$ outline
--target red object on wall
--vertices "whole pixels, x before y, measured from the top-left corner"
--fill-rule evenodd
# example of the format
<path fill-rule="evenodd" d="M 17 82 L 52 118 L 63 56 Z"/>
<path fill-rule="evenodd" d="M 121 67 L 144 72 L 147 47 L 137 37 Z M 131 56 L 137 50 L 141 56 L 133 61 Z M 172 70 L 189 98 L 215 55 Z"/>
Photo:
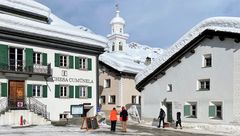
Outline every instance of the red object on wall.
<path fill-rule="evenodd" d="M 23 116 L 20 116 L 20 124 L 22 127 L 23 123 Z"/>

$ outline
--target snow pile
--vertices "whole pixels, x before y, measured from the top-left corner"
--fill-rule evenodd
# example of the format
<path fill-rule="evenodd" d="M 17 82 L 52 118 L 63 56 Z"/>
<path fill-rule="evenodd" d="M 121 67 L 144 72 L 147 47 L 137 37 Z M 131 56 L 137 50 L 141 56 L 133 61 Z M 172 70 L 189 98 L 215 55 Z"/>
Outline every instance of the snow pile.
<path fill-rule="evenodd" d="M 147 57 L 151 58 L 153 62 L 157 57 L 161 56 L 164 51 L 163 49 L 157 48 L 152 48 L 146 45 L 141 45 L 137 43 L 129 43 L 126 48 L 124 46 L 124 50 L 125 48 L 127 50 L 115 52 L 105 52 L 104 54 L 100 55 L 99 60 L 110 66 L 115 69 L 119 71 L 124 72 L 136 74 L 146 68 L 146 65 L 144 64 Z"/>
<path fill-rule="evenodd" d="M 30 33 L 33 35 L 41 35 L 45 37 L 51 37 L 70 40 L 76 42 L 83 44 L 83 47 L 86 44 L 105 48 L 107 44 L 107 40 L 105 37 L 88 32 L 78 28 L 64 21 L 52 14 L 50 16 L 51 21 L 50 24 L 41 23 L 36 21 L 30 20 L 16 16 L 9 15 L 5 14 L 0 14 L 0 28 L 5 29 L 7 29 L 15 31 L 20 31 L 24 33 Z M 29 6 L 39 6 L 39 9 L 45 9 L 39 5 L 42 5 L 40 4 L 38 5 L 38 3 L 34 1 L 30 0 L 11 0 L 12 2 L 15 3 L 20 3 L 23 5 L 25 4 L 26 7 Z M 4 1 L 0 1 L 0 5 L 3 4 L 8 3 L 9 0 L 2 0 Z M 8 6 L 14 6 L 16 5 L 12 5 L 8 4 Z M 45 11 L 47 10 L 42 10 Z"/>
<path fill-rule="evenodd" d="M 1 0 L 0 5 L 2 5 L 16 9 L 25 11 L 29 12 L 43 16 L 46 16 L 44 17 L 49 18 L 49 16 L 51 12 L 51 10 L 45 6 L 41 4 L 36 2 L 33 0 Z"/>
<path fill-rule="evenodd" d="M 135 78 L 136 84 L 140 83 L 140 82 L 153 72 L 160 66 L 165 62 L 177 52 L 180 50 L 191 41 L 202 33 L 203 31 L 208 30 L 220 31 L 225 32 L 236 33 L 240 33 L 240 18 L 236 17 L 214 17 L 205 20 L 201 22 L 184 35 L 174 44 L 160 57 L 150 65 L 144 70 L 138 73 L 136 77 Z"/>

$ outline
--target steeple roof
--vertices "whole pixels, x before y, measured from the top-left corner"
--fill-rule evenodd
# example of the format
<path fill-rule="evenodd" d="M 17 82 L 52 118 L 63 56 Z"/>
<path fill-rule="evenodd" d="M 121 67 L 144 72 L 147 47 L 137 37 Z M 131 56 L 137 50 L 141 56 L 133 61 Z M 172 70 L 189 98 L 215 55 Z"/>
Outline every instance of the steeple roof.
<path fill-rule="evenodd" d="M 120 12 L 118 8 L 118 5 L 116 5 L 116 16 L 112 19 L 110 23 L 111 25 L 114 24 L 118 24 L 119 23 L 125 25 L 125 20 L 121 17 L 120 16 Z"/>

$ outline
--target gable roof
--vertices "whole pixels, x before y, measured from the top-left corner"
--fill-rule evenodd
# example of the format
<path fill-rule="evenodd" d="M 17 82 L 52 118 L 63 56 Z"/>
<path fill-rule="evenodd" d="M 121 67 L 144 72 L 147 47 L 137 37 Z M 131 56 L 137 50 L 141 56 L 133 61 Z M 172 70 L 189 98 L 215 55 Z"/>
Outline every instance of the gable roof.
<path fill-rule="evenodd" d="M 144 70 L 138 73 L 135 78 L 136 84 L 137 89 L 139 90 L 151 81 L 151 79 L 155 78 L 157 72 L 158 73 L 159 73 L 159 69 L 168 63 L 172 59 L 181 53 L 179 52 L 185 50 L 186 50 L 188 45 L 195 42 L 199 41 L 199 38 L 202 38 L 200 37 L 207 34 L 204 32 L 210 32 L 210 31 L 215 33 L 218 32 L 231 33 L 240 34 L 240 18 L 236 17 L 214 17 L 204 20 L 194 27 L 188 32 L 184 35 L 175 43 L 168 49 L 167 48 L 166 52 Z"/>

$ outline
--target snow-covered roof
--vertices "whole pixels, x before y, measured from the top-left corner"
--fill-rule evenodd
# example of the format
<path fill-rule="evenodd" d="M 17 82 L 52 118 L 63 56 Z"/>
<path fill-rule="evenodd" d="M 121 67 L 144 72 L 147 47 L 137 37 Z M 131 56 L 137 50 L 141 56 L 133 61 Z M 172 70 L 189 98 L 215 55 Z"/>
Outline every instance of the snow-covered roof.
<path fill-rule="evenodd" d="M 107 40 L 105 37 L 88 32 L 78 28 L 62 20 L 54 15 L 50 12 L 48 12 L 49 14 L 50 20 L 51 20 L 49 24 L 39 22 L 16 16 L 0 13 L 0 27 L 12 30 L 12 29 L 39 35 L 43 35 L 49 37 L 64 39 L 65 39 L 84 44 L 92 45 L 98 47 L 105 48 L 107 45 Z M 28 10 L 27 6 L 28 7 L 39 7 L 35 9 L 37 9 L 41 10 L 42 8 L 44 13 L 48 8 L 32 0 L 0 0 L 0 4 L 8 4 L 8 6 L 14 6 L 16 5 L 11 5 L 8 3 L 20 3 L 20 4 L 25 6 L 23 10 Z M 38 12 L 34 10 L 30 12 Z"/>
<path fill-rule="evenodd" d="M 142 45 L 134 42 L 131 43 L 129 43 L 125 48 L 124 46 L 124 51 L 112 52 L 105 52 L 105 53 L 100 55 L 99 60 L 117 70 L 121 72 L 136 74 L 140 71 L 142 71 L 146 67 L 144 63 L 145 63 L 146 57 L 152 56 L 150 58 L 153 60 L 159 56 L 164 52 L 164 50 L 159 48 L 152 48 L 146 45 Z"/>
<path fill-rule="evenodd" d="M 47 7 L 39 3 L 34 1 L 35 0 L 1 0 L 0 5 L 2 5 L 16 9 L 25 11 L 29 12 L 43 16 L 47 18 L 49 18 L 49 16 L 51 12 L 51 10 Z"/>
<path fill-rule="evenodd" d="M 121 24 L 125 24 L 125 20 L 121 17 L 120 18 L 119 12 L 120 14 L 120 11 L 116 11 L 116 16 L 112 19 L 110 23 L 111 25 L 114 24 L 120 23 Z"/>
<path fill-rule="evenodd" d="M 188 32 L 184 35 L 175 43 L 161 56 L 155 61 L 145 69 L 137 74 L 135 78 L 136 84 L 138 84 L 147 77 L 165 62 L 176 53 L 179 51 L 186 45 L 199 35 L 206 30 L 210 30 L 217 31 L 235 33 L 240 33 L 240 18 L 238 17 L 214 17 L 212 18 L 211 18 L 204 20 L 194 27 Z"/>

